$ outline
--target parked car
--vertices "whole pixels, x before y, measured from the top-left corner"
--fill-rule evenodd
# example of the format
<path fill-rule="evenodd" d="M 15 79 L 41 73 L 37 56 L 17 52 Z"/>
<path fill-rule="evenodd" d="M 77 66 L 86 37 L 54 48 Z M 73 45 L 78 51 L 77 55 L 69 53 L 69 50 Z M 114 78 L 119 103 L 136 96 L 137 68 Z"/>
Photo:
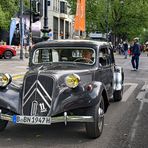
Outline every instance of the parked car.
<path fill-rule="evenodd" d="M 0 45 L 0 58 L 4 58 L 3 57 L 6 59 L 10 59 L 14 56 L 16 56 L 16 51 L 14 47 L 7 45 Z"/>
<path fill-rule="evenodd" d="M 87 135 L 92 138 L 96 138 L 100 136 L 103 130 L 104 122 L 104 115 L 108 108 L 110 99 L 114 99 L 114 101 L 119 101 L 122 99 L 123 85 L 123 68 L 116 66 L 112 49 L 109 43 L 87 40 L 60 40 L 58 41 L 43 42 L 35 45 L 30 52 L 29 67 L 29 71 L 25 74 L 23 82 L 21 86 L 16 86 L 11 81 L 11 76 L 8 74 L 0 74 L 0 130 L 2 131 L 6 128 L 8 121 L 19 124 L 34 124 L 49 125 L 53 123 L 63 122 L 65 125 L 69 122 L 81 122 L 85 123 L 86 131 Z"/>

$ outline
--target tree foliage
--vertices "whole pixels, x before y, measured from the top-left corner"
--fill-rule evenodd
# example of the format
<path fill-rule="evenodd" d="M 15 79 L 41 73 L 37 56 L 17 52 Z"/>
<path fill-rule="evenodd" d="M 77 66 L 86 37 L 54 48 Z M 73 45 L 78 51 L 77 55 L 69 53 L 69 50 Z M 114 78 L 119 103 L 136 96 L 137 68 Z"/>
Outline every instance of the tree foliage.
<path fill-rule="evenodd" d="M 130 39 L 141 34 L 143 30 L 143 28 L 148 28 L 148 5 L 147 1 L 143 0 L 92 0 L 86 0 L 86 31 L 89 32 L 96 30 L 104 32 L 106 32 L 108 27 L 108 31 L 112 31 L 113 34 L 119 38 L 126 39 Z M 71 6 L 72 10 L 72 14 L 75 14 L 76 2 L 76 0 L 68 0 Z"/>
<path fill-rule="evenodd" d="M 8 30 L 11 20 L 12 16 L 13 17 L 18 13 L 20 4 L 20 0 L 0 0 L 0 19 L 1 17 L 0 24 L 0 28 L 3 29 L 1 28 Z M 29 1 L 27 0 L 22 0 L 24 1 L 24 5 L 29 5 Z"/>

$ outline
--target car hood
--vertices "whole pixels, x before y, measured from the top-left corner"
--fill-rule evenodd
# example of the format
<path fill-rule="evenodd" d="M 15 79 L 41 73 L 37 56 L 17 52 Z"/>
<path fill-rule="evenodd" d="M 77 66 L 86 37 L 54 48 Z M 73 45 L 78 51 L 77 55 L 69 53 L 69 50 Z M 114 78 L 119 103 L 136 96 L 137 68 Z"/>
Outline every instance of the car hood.
<path fill-rule="evenodd" d="M 13 48 L 11 46 L 7 45 L 0 45 L 0 47 L 7 48 Z"/>
<path fill-rule="evenodd" d="M 27 72 L 25 77 L 29 77 L 28 76 L 33 74 L 34 75 L 41 75 L 53 77 L 54 79 L 58 81 L 58 83 L 63 83 L 63 80 L 64 82 L 66 76 L 70 74 L 73 74 L 74 73 L 79 75 L 80 76 L 81 82 L 91 82 L 93 78 L 93 71 L 95 70 L 91 69 L 92 70 L 88 69 L 74 70 L 52 70 L 44 68 L 45 69 L 39 69 L 41 70 L 37 69 L 31 70 Z"/>

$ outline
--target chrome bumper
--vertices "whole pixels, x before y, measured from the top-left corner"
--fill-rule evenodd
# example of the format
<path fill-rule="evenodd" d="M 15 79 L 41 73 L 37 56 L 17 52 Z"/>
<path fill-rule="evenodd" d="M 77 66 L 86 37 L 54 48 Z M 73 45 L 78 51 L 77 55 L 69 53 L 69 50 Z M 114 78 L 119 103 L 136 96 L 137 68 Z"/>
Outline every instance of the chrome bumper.
<path fill-rule="evenodd" d="M 67 122 L 94 122 L 93 116 L 68 116 L 66 111 L 65 113 L 64 111 L 64 116 L 52 117 L 51 118 L 51 123 L 49 125 L 53 123 L 57 123 L 64 122 L 66 126 L 67 124 Z M 0 119 L 8 121 L 13 122 L 13 116 L 5 114 L 3 114 L 1 108 L 0 110 Z M 25 124 L 24 122 L 23 124 Z"/>

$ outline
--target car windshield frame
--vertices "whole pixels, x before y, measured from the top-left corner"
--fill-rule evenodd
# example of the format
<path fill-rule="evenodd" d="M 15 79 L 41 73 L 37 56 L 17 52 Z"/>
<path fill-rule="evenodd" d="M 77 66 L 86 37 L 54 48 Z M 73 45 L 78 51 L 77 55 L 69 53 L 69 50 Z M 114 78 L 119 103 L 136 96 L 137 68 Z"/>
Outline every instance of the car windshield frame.
<path fill-rule="evenodd" d="M 76 64 L 85 65 L 93 65 L 97 62 L 96 61 L 97 54 L 95 49 L 91 47 L 75 47 L 71 46 L 73 47 L 47 47 L 43 48 L 45 47 L 36 48 L 33 53 L 32 60 L 31 60 L 34 65 L 48 64 L 50 65 L 56 63 L 57 65 L 57 63 L 61 64 L 65 64 L 68 63 L 66 64 L 72 63 L 78 65 Z M 35 57 L 37 53 L 37 51 L 41 50 L 43 51 L 44 49 L 49 50 L 56 50 L 54 51 L 58 50 L 56 51 L 63 50 L 64 52 L 64 48 L 66 50 L 71 50 L 76 51 L 81 50 L 78 52 L 81 52 L 85 50 L 89 50 L 92 51 L 93 55 L 92 53 L 93 62 L 91 63 L 84 62 L 68 61 L 53 61 L 53 58 L 52 61 L 48 62 L 42 62 L 38 63 L 40 62 L 35 62 L 35 58 L 37 57 Z M 74 58 L 78 58 L 76 57 L 71 57 Z M 78 57 L 81 58 L 83 57 Z M 81 54 L 80 56 L 82 56 Z M 53 55 L 53 52 L 52 53 Z"/>

